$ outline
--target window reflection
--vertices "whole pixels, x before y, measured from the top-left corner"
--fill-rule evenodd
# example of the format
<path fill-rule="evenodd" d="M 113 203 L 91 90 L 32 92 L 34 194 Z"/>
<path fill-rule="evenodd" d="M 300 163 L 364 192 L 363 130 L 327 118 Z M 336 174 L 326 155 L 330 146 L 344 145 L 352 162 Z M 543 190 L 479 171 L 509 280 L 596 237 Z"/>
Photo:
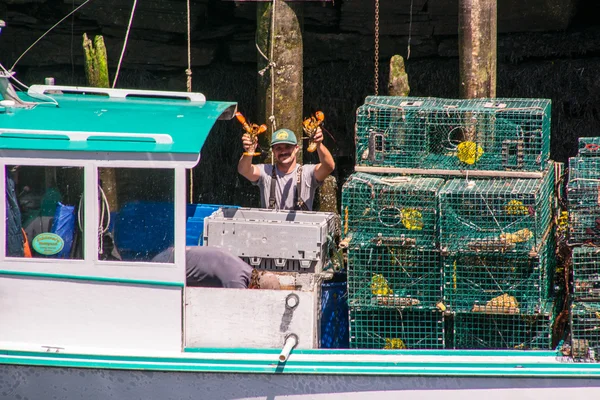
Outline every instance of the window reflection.
<path fill-rule="evenodd" d="M 6 166 L 6 200 L 6 255 L 10 257 L 40 257 L 70 259 L 82 259 L 83 234 L 82 227 L 78 222 L 83 191 L 83 168 L 77 167 L 13 166 Z"/>
<path fill-rule="evenodd" d="M 120 259 L 124 261 L 159 262 L 161 258 L 153 259 L 156 255 L 173 246 L 174 238 L 174 170 L 122 168 L 99 168 L 99 174 L 102 200 L 100 204 L 100 218 L 102 222 L 101 249 L 100 259 L 107 260 Z"/>

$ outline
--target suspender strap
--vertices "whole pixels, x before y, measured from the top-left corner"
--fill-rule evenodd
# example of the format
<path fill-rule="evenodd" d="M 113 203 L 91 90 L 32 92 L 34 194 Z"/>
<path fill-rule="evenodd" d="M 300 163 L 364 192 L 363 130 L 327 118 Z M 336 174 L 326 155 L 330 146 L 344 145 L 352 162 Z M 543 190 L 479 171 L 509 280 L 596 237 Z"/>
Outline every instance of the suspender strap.
<path fill-rule="evenodd" d="M 297 203 L 295 209 L 297 210 L 308 211 L 308 207 L 307 206 L 301 197 L 302 179 L 302 165 L 300 165 L 297 170 L 297 178 L 296 195 Z"/>
<path fill-rule="evenodd" d="M 303 166 L 299 165 L 297 171 L 297 176 L 296 193 L 295 191 L 296 197 L 295 199 L 296 203 L 294 208 L 295 210 L 310 211 L 302 198 L 301 199 L 302 177 L 302 167 Z M 273 165 L 271 176 L 271 180 L 269 201 L 268 208 L 272 209 L 279 208 L 276 205 L 276 199 L 275 195 L 277 175 L 276 171 L 276 167 L 277 166 Z"/>
<path fill-rule="evenodd" d="M 270 190 L 270 194 L 268 208 L 271 209 L 275 209 L 276 207 L 276 200 L 275 196 L 276 182 L 277 177 L 276 172 L 276 165 L 272 165 L 271 181 Z"/>
<path fill-rule="evenodd" d="M 298 173 L 296 189 L 296 198 L 298 202 L 296 204 L 296 210 L 307 211 L 308 211 L 308 207 L 300 195 L 301 192 L 302 194 L 302 166 L 301 164 L 298 168 Z"/>

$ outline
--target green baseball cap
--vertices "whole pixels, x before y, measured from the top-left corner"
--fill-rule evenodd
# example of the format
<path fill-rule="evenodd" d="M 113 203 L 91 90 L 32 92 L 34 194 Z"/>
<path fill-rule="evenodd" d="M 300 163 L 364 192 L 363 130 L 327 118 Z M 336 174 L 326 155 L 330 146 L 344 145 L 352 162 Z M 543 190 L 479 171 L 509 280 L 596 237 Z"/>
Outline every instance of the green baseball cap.
<path fill-rule="evenodd" d="M 279 129 L 273 133 L 271 140 L 271 146 L 281 143 L 297 145 L 297 139 L 293 131 L 286 129 Z"/>

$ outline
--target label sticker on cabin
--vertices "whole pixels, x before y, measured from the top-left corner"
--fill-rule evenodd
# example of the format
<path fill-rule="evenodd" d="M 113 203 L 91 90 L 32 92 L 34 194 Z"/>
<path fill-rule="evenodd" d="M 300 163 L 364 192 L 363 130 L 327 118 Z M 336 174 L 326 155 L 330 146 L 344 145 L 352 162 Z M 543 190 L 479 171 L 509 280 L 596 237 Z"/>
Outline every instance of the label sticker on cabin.
<path fill-rule="evenodd" d="M 32 246 L 35 251 L 40 254 L 45 255 L 54 255 L 58 253 L 63 249 L 64 245 L 64 241 L 59 235 L 52 233 L 41 233 L 34 237 L 32 241 Z"/>

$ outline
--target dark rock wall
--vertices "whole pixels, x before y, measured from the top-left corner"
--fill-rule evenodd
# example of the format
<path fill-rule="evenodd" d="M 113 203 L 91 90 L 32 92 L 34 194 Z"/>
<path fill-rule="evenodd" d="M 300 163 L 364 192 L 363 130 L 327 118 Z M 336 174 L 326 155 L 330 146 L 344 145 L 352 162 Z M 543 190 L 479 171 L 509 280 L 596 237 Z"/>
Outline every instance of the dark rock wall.
<path fill-rule="evenodd" d="M 600 135 L 599 124 L 600 29 L 597 0 L 498 0 L 498 97 L 540 97 L 552 99 L 552 157 L 561 162 L 575 154 L 577 137 Z M 374 9 L 371 0 L 336 0 L 328 3 L 307 2 L 304 7 L 304 114 L 322 109 L 326 116 L 326 142 L 332 149 L 338 164 L 338 180 L 341 184 L 353 166 L 355 110 L 373 90 L 373 46 Z M 457 0 L 380 0 L 380 95 L 385 93 L 389 57 L 396 53 L 407 58 L 410 42 L 410 57 L 406 62 L 412 96 L 458 97 Z M 238 101 L 240 109 L 254 122 L 256 111 L 257 52 L 255 47 L 256 3 L 222 0 L 191 0 L 191 46 L 193 90 L 205 93 L 209 99 Z M 15 69 L 18 78 L 26 84 L 39 83 L 46 76 L 54 76 L 58 84 L 85 84 L 81 35 L 103 34 L 107 47 L 112 80 L 120 57 L 133 0 L 92 0 L 53 30 L 20 59 Z M 187 59 L 186 0 L 139 0 L 116 87 L 185 90 Z M 195 172 L 195 197 L 201 202 L 254 205 L 256 189 L 237 177 L 235 165 L 241 152 L 239 126 L 233 121 L 218 123 L 204 148 L 201 162 Z M 21 54 L 48 29 L 84 0 L 3 0 L 0 4 L 0 17 L 8 24 L 0 35 L 0 62 L 9 69 Z M 306 153 L 306 162 L 313 162 L 314 155 Z"/>

